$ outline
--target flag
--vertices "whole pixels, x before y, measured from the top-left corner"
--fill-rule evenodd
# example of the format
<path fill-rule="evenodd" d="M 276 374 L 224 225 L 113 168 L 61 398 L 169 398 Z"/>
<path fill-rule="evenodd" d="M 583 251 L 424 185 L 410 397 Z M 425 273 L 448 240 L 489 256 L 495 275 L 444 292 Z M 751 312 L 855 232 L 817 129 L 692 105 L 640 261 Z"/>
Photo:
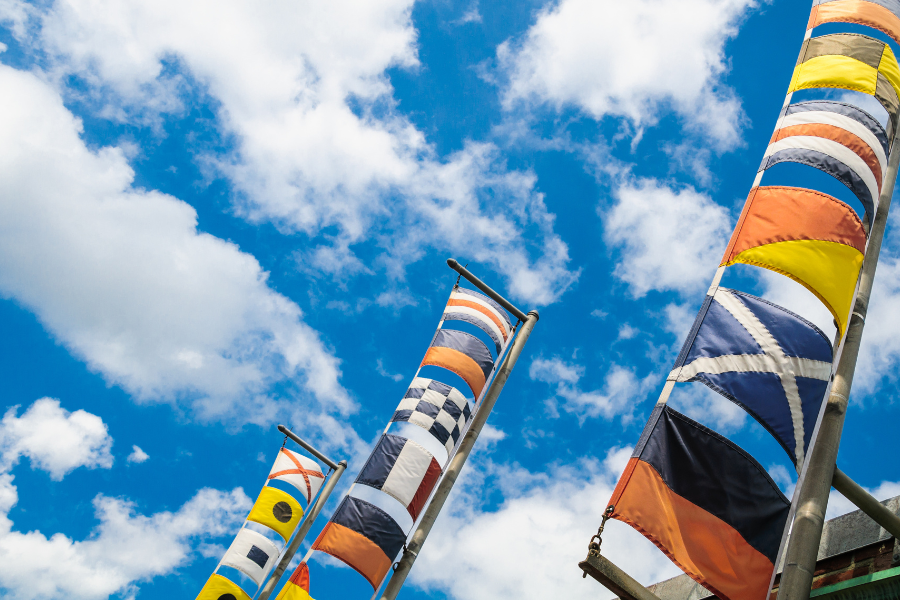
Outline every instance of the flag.
<path fill-rule="evenodd" d="M 213 574 L 209 579 L 201 590 L 196 600 L 251 600 L 249 595 L 240 587 L 226 578 L 217 574 Z"/>
<path fill-rule="evenodd" d="M 834 316 L 841 334 L 845 330 L 865 250 L 866 236 L 862 223 L 851 207 L 833 197 L 816 191 L 799 188 L 779 186 L 754 187 L 750 193 L 721 263 L 725 266 L 741 263 L 762 267 L 781 273 L 802 284 L 820 299 Z"/>
<path fill-rule="evenodd" d="M 493 367 L 493 360 L 487 346 L 473 335 L 461 331 L 442 329 L 438 331 L 420 366 L 432 365 L 444 368 L 460 376 L 469 386 L 475 397 L 479 396 Z"/>
<path fill-rule="evenodd" d="M 900 44 L 900 5 L 894 0 L 815 0 L 807 26 L 807 31 L 814 28 L 827 23 L 840 22 L 857 24 L 880 30 Z"/>
<path fill-rule="evenodd" d="M 440 466 L 433 456 L 423 447 L 413 441 L 391 434 L 384 434 L 357 477 L 356 482 L 380 490 L 396 499 L 405 506 L 411 517 L 415 521 L 430 495 L 441 474 Z"/>
<path fill-rule="evenodd" d="M 809 39 L 804 42 L 788 89 L 789 93 L 803 89 L 827 87 L 852 90 L 874 96 L 882 105 L 888 113 L 890 120 L 888 131 L 889 141 L 892 137 L 900 108 L 898 97 L 900 86 L 900 68 L 889 46 L 875 39 L 857 34 L 832 34 Z"/>
<path fill-rule="evenodd" d="M 242 528 L 220 562 L 220 565 L 235 568 L 249 577 L 259 586 L 263 581 L 280 554 L 280 549 L 270 540 L 261 534 L 246 528 Z"/>
<path fill-rule="evenodd" d="M 842 115 L 822 108 L 834 108 L 828 102 L 814 102 L 819 106 L 817 110 L 797 111 L 796 105 L 789 106 L 766 150 L 759 171 L 763 171 L 782 162 L 794 162 L 808 165 L 824 171 L 840 181 L 854 193 L 863 205 L 870 227 L 874 219 L 875 207 L 879 198 L 886 166 L 886 138 L 884 147 L 876 134 L 861 123 L 867 120 L 874 121 L 869 115 L 858 109 L 853 109 L 847 105 L 841 107 Z"/>
<path fill-rule="evenodd" d="M 302 492 L 307 501 L 307 506 L 316 495 L 323 484 L 325 476 L 316 462 L 298 453 L 282 448 L 268 477 L 269 480 L 277 479 L 292 485 Z"/>
<path fill-rule="evenodd" d="M 681 382 L 700 381 L 743 408 L 765 427 L 785 449 L 798 466 L 802 464 L 831 374 L 832 350 L 830 342 L 818 328 L 795 314 L 762 299 L 737 291 L 719 288 L 712 297 L 708 295 L 668 379 Z"/>
<path fill-rule="evenodd" d="M 275 531 L 286 541 L 290 538 L 303 516 L 303 509 L 295 499 L 283 491 L 272 487 L 264 487 L 246 520 L 261 524 Z"/>
<path fill-rule="evenodd" d="M 377 590 L 406 541 L 406 535 L 397 523 L 386 513 L 377 507 L 361 499 L 346 496 L 313 545 L 313 549 L 326 553 L 340 560 L 358 572 Z"/>
<path fill-rule="evenodd" d="M 769 584 L 790 504 L 762 467 L 735 444 L 664 405 L 655 409 L 610 501 L 613 508 L 612 517 L 629 524 L 654 543 L 689 576 L 724 600 L 760 600 L 767 597 Z"/>
<path fill-rule="evenodd" d="M 276 600 L 312 600 L 309 591 L 310 588 L 308 567 L 305 562 L 301 562 L 295 570 L 276 598 Z"/>
<path fill-rule="evenodd" d="M 392 422 L 407 422 L 415 424 L 427 430 L 447 449 L 448 453 L 452 451 L 472 413 L 468 401 L 459 391 L 452 387 L 435 380 L 424 378 L 415 378 L 393 415 Z"/>
<path fill-rule="evenodd" d="M 512 325 L 508 315 L 502 307 L 489 297 L 474 291 L 463 288 L 456 287 L 452 292 L 442 316 L 442 320 L 455 320 L 467 322 L 480 328 L 494 341 L 498 355 L 511 332 Z"/>

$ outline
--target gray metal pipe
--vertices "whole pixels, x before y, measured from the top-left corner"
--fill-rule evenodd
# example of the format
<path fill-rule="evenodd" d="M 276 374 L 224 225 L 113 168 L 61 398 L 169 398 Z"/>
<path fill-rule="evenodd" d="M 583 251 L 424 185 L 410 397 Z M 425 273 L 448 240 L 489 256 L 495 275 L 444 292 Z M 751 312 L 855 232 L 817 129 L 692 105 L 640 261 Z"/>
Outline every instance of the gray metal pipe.
<path fill-rule="evenodd" d="M 486 421 L 539 317 L 537 311 L 532 311 L 527 314 L 523 324 L 489 389 L 485 395 L 468 431 L 463 438 L 457 451 L 446 470 L 434 495 L 388 583 L 382 596 L 382 600 L 395 600 L 409 573 L 416 559 L 467 459 Z"/>
<path fill-rule="evenodd" d="M 590 576 L 603 585 L 622 600 L 661 600 L 651 592 L 606 558 L 599 554 L 591 551 L 585 560 L 578 564 L 585 574 Z"/>
<path fill-rule="evenodd" d="M 460 264 L 454 259 L 451 258 L 446 261 L 448 265 L 483 292 L 502 306 L 520 321 L 524 322 L 528 316 L 508 301 Z"/>
<path fill-rule="evenodd" d="M 830 392 L 817 436 L 809 458 L 805 476 L 801 482 L 794 519 L 784 561 L 784 568 L 777 596 L 778 600 L 808 600 L 810 594 L 825 517 L 829 493 L 832 485 L 842 430 L 878 260 L 886 226 L 900 159 L 896 141 L 900 138 L 900 121 L 898 121 L 885 178 L 860 275 L 858 292 Z"/>
<path fill-rule="evenodd" d="M 283 425 L 278 425 L 278 430 L 293 441 L 306 450 L 315 457 L 325 463 L 331 470 L 337 470 L 338 464 L 335 463 L 307 442 L 298 436 L 289 429 Z"/>
<path fill-rule="evenodd" d="M 838 468 L 835 467 L 832 485 L 836 490 L 897 539 L 900 539 L 900 518 Z"/>
<path fill-rule="evenodd" d="M 333 474 L 329 477 L 312 506 L 310 507 L 305 519 L 276 567 L 267 580 L 256 600 L 268 600 L 285 571 L 299 548 L 332 492 L 347 467 L 347 461 L 343 460 L 335 465 Z M 280 432 L 287 433 L 279 426 Z M 321 456 L 317 453 L 317 457 Z"/>

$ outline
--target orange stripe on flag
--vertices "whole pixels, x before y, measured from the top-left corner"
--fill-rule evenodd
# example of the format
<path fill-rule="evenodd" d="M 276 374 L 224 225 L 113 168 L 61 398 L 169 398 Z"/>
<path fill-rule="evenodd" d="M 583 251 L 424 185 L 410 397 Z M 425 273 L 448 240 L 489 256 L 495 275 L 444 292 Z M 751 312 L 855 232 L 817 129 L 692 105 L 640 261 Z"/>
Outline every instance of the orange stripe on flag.
<path fill-rule="evenodd" d="M 872 148 L 864 141 L 854 134 L 842 128 L 832 125 L 820 123 L 808 123 L 789 126 L 776 130 L 773 135 L 770 144 L 792 136 L 813 136 L 831 140 L 848 148 L 860 157 L 867 165 L 874 174 L 879 191 L 881 190 L 882 180 L 881 166 Z"/>
<path fill-rule="evenodd" d="M 724 600 L 759 600 L 766 597 L 773 565 L 764 555 L 748 544 L 740 534 L 728 524 L 673 492 L 651 465 L 633 458 L 633 472 L 619 495 L 612 517 L 631 525 L 656 545 L 687 574 Z"/>
<path fill-rule="evenodd" d="M 392 565 L 392 559 L 388 558 L 378 545 L 360 534 L 348 528 L 330 521 L 325 527 L 313 545 L 313 549 L 326 553 L 340 560 L 357 571 L 375 588 L 379 586 Z"/>
<path fill-rule="evenodd" d="M 505 340 L 507 339 L 507 327 L 495 314 L 488 310 L 483 305 L 465 300 L 451 299 L 448 302 L 447 306 L 462 306 L 476 310 L 483 314 L 496 324 Z"/>
<path fill-rule="evenodd" d="M 468 385 L 477 399 L 484 386 L 486 379 L 484 373 L 475 361 L 465 354 L 456 350 L 445 347 L 433 347 L 428 349 L 420 366 L 432 365 L 444 368 L 460 376 Z"/>
<path fill-rule="evenodd" d="M 841 0 L 818 5 L 813 8 L 808 22 L 807 29 L 811 29 L 826 23 L 837 22 L 854 23 L 880 30 L 900 44 L 900 19 L 891 11 L 877 4 L 861 0 Z"/>

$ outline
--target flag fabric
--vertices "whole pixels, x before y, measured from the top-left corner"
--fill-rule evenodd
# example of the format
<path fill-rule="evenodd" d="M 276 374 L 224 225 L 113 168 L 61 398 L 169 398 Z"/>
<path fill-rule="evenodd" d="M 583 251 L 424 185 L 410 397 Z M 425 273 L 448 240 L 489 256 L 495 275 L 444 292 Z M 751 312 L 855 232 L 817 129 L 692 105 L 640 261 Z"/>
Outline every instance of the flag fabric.
<path fill-rule="evenodd" d="M 774 569 L 781 536 L 786 523 L 790 504 L 761 466 L 732 442 L 666 406 L 655 409 L 609 502 L 614 508 L 611 516 L 632 526 L 655 544 L 689 576 L 724 600 L 760 600 L 767 596 L 770 577 Z"/>
<path fill-rule="evenodd" d="M 220 562 L 220 566 L 227 566 L 236 569 L 251 578 L 259 586 L 273 566 L 280 553 L 279 547 L 263 535 L 245 527 L 241 529 Z"/>
<path fill-rule="evenodd" d="M 813 6 L 807 26 L 807 30 L 829 23 L 840 22 L 857 24 L 873 28 L 881 31 L 900 44 L 900 4 L 895 0 L 814 0 Z"/>
<path fill-rule="evenodd" d="M 317 463 L 313 460 L 305 456 L 287 449 L 282 448 L 268 477 L 269 481 L 276 479 L 291 484 L 303 493 L 308 505 L 316 495 L 324 482 L 325 476 Z"/>
<path fill-rule="evenodd" d="M 249 514 L 247 520 L 261 524 L 275 531 L 286 541 L 290 538 L 303 516 L 303 510 L 299 502 L 282 490 L 270 487 L 264 487 Z"/>
<path fill-rule="evenodd" d="M 376 589 L 381 583 L 406 541 L 406 534 L 389 515 L 377 507 L 359 498 L 346 496 L 313 545 L 313 549 L 326 553 L 340 560 L 358 572 Z"/>
<path fill-rule="evenodd" d="M 426 366 L 430 365 L 444 368 L 460 376 L 468 385 L 476 398 L 479 396 L 493 367 L 493 359 L 486 345 L 473 335 L 461 331 L 440 329 L 436 334 L 420 366 Z"/>
<path fill-rule="evenodd" d="M 217 574 L 213 574 L 206 583 L 198 595 L 196 600 L 251 600 L 249 595 L 240 587 L 226 578 Z"/>
<path fill-rule="evenodd" d="M 892 137 L 900 108 L 898 97 L 900 87 L 900 68 L 893 53 L 888 45 L 870 37 L 857 34 L 833 34 L 805 40 L 788 89 L 789 93 L 803 89 L 827 87 L 852 90 L 874 96 L 882 105 L 888 113 L 890 120 L 888 131 L 889 141 Z"/>
<path fill-rule="evenodd" d="M 867 121 L 877 122 L 861 110 L 842 105 L 840 115 L 822 108 L 836 108 L 825 102 L 808 103 L 818 105 L 812 110 L 801 110 L 810 107 L 793 105 L 788 107 L 765 152 L 759 171 L 763 171 L 781 162 L 794 162 L 809 165 L 825 172 L 839 180 L 853 192 L 863 205 L 870 225 L 873 221 L 886 167 L 887 140 L 885 135 L 883 146 L 876 132 L 884 133 L 879 125 L 870 129 L 862 124 Z"/>
<path fill-rule="evenodd" d="M 416 377 L 392 417 L 392 422 L 409 422 L 425 429 L 451 452 L 458 441 L 461 434 L 472 413 L 468 401 L 459 391 L 452 387 L 432 379 Z"/>
<path fill-rule="evenodd" d="M 306 562 L 301 562 L 294 571 L 291 576 L 277 596 L 275 600 L 312 600 L 309 591 L 310 587 L 309 582 L 309 574 L 308 567 Z"/>
<path fill-rule="evenodd" d="M 477 292 L 463 288 L 456 287 L 452 292 L 442 316 L 442 320 L 456 320 L 466 322 L 476 326 L 483 330 L 494 341 L 498 355 L 510 334 L 512 325 L 509 317 L 505 310 L 491 298 Z"/>
<path fill-rule="evenodd" d="M 700 381 L 743 408 L 765 427 L 784 448 L 797 466 L 802 464 L 831 374 L 832 348 L 826 336 L 812 324 L 791 312 L 764 300 L 738 291 L 719 288 L 714 295 L 707 297 L 669 377 L 677 382 Z"/>
<path fill-rule="evenodd" d="M 357 477 L 356 482 L 383 491 L 403 504 L 414 521 L 417 519 L 441 474 L 441 468 L 437 461 L 425 448 L 415 442 L 396 435 L 384 434 Z"/>
<path fill-rule="evenodd" d="M 831 196 L 808 189 L 781 186 L 763 186 L 751 190 L 720 266 L 728 266 L 738 263 L 753 265 L 779 272 L 802 284 L 820 299 L 834 316 L 841 333 L 845 330 L 865 250 L 866 236 L 862 223 L 851 207 Z"/>

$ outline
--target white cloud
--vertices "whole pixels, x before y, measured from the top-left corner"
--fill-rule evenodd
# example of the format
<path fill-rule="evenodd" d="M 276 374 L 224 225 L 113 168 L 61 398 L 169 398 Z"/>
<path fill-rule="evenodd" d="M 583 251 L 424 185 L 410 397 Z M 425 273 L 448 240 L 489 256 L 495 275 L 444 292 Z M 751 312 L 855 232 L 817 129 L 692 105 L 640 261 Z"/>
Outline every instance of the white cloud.
<path fill-rule="evenodd" d="M 467 469 L 432 534 L 435 541 L 426 544 L 411 575 L 411 584 L 429 591 L 438 590 L 453 598 L 472 600 L 493 600 L 501 598 L 541 599 L 551 597 L 571 599 L 595 599 L 609 593 L 592 579 L 583 580 L 576 564 L 586 557 L 588 541 L 596 531 L 616 481 L 631 452 L 630 448 L 614 448 L 604 461 L 586 460 L 572 466 L 555 466 L 547 473 L 533 473 L 520 468 L 505 466 L 495 467 L 492 474 L 504 490 L 505 500 L 496 510 L 484 511 L 482 488 L 485 473 Z M 603 554 L 645 585 L 679 574 L 679 569 L 638 532 L 617 521 L 609 521 L 603 536 Z"/>
<path fill-rule="evenodd" d="M 354 405 L 338 381 L 338 362 L 313 329 L 303 322 L 300 307 L 267 286 L 267 275 L 256 260 L 233 244 L 197 231 L 197 214 L 191 206 L 171 196 L 132 187 L 133 172 L 117 147 L 89 150 L 78 136 L 82 125 L 64 107 L 58 94 L 34 75 L 0 66 L 0 183 L 0 294 L 29 308 L 58 340 L 111 383 L 119 385 L 142 401 L 188 401 L 201 418 L 234 418 L 239 421 L 268 422 L 279 409 L 278 401 L 267 395 L 273 383 L 290 383 L 323 402 L 327 410 L 351 411 Z"/>
<path fill-rule="evenodd" d="M 131 454 L 127 458 L 128 463 L 142 463 L 149 459 L 149 455 L 138 446 L 133 444 Z"/>
<path fill-rule="evenodd" d="M 834 489 L 830 492 L 826 515 L 826 520 L 859 510 L 855 505 Z M 880 501 L 886 500 L 900 495 L 900 482 L 883 481 L 875 488 L 864 488 L 875 498 Z"/>
<path fill-rule="evenodd" d="M 740 431 L 747 423 L 747 414 L 742 408 L 701 383 L 697 382 L 691 382 L 676 385 L 670 397 L 669 405 L 693 419 L 723 434 Z"/>
<path fill-rule="evenodd" d="M 660 291 L 697 292 L 708 286 L 730 234 L 731 222 L 728 211 L 705 195 L 697 192 L 690 187 L 676 191 L 651 179 L 641 179 L 615 190 L 616 203 L 609 211 L 600 211 L 604 222 L 604 237 L 607 244 L 621 252 L 614 275 L 628 284 L 630 293 L 636 298 L 642 297 L 652 290 Z"/>
<path fill-rule="evenodd" d="M 106 426 L 100 418 L 82 410 L 70 412 L 62 408 L 58 400 L 43 398 L 33 403 L 21 416 L 17 416 L 18 406 L 11 407 L 0 422 L 0 451 L 2 455 L 2 471 L 8 471 L 22 457 L 28 457 L 33 468 L 47 471 L 53 480 L 60 481 L 64 475 L 79 467 L 96 468 L 110 468 L 114 461 L 110 451 L 113 443 Z M 0 500 L 0 510 L 4 506 Z"/>
<path fill-rule="evenodd" d="M 733 91 L 721 83 L 730 66 L 724 52 L 725 43 L 737 34 L 737 26 L 755 2 L 751 0 L 634 0 L 627 2 L 612 0 L 562 0 L 547 4 L 522 40 L 502 44 L 498 49 L 498 59 L 510 78 L 503 99 L 508 110 L 519 104 L 547 104 L 559 110 L 572 106 L 598 120 L 607 115 L 624 117 L 638 130 L 655 124 L 663 109 L 670 107 L 679 113 L 689 128 L 702 132 L 722 149 L 739 143 L 743 113 Z"/>
<path fill-rule="evenodd" d="M 101 600 L 115 593 L 134 598 L 137 583 L 171 572 L 192 562 L 193 545 L 233 532 L 250 507 L 250 500 L 239 487 L 229 493 L 204 488 L 175 512 L 160 512 L 147 516 L 139 513 L 133 502 L 98 494 L 93 501 L 98 524 L 84 540 L 74 540 L 60 533 L 49 535 L 36 530 L 25 533 L 14 530 L 8 514 L 19 500 L 11 471 L 19 456 L 28 456 L 33 467 L 48 471 L 55 481 L 77 468 L 111 468 L 113 460 L 110 451 L 112 441 L 101 418 L 81 410 L 69 412 L 61 408 L 58 401 L 45 398 L 37 401 L 17 418 L 17 406 L 9 410 L 0 423 L 0 447 L 4 456 L 0 468 L 0 564 L 0 589 L 21 600 L 64 598 Z M 135 453 L 143 453 L 134 445 Z"/>
<path fill-rule="evenodd" d="M 651 383 L 652 375 L 639 380 L 633 370 L 614 364 L 608 370 L 601 390 L 583 391 L 578 384 L 584 373 L 584 367 L 566 362 L 556 356 L 550 359 L 538 358 L 533 361 L 529 369 L 529 375 L 532 380 L 543 382 L 555 387 L 554 396 L 548 401 L 550 410 L 555 411 L 560 399 L 563 410 L 576 415 L 583 423 L 584 419 L 601 416 L 606 419 L 612 419 L 620 415 L 625 421 L 629 419 L 636 404 L 640 402 Z"/>
<path fill-rule="evenodd" d="M 568 255 L 529 173 L 509 172 L 492 145 L 471 143 L 442 161 L 420 132 L 398 111 L 386 70 L 393 67 L 417 69 L 416 32 L 411 21 L 412 0 L 353 0 L 258 3 L 247 0 L 142 1 L 136 0 L 57 0 L 33 20 L 36 36 L 25 40 L 49 54 L 51 70 L 63 86 L 65 75 L 74 74 L 88 83 L 88 94 L 104 106 L 99 114 L 132 122 L 183 109 L 186 88 L 212 96 L 221 132 L 236 144 L 230 155 L 203 155 L 200 159 L 212 174 L 224 177 L 232 183 L 238 212 L 252 221 L 271 220 L 287 233 L 301 232 L 312 237 L 311 262 L 314 269 L 339 276 L 367 272 L 352 252 L 354 244 L 377 235 L 383 261 L 375 263 L 393 277 L 402 278 L 404 265 L 422 258 L 424 248 L 432 247 L 487 264 L 508 278 L 512 295 L 538 303 L 553 302 L 578 276 L 567 270 Z M 541 241 L 527 244 L 524 230 Z"/>

